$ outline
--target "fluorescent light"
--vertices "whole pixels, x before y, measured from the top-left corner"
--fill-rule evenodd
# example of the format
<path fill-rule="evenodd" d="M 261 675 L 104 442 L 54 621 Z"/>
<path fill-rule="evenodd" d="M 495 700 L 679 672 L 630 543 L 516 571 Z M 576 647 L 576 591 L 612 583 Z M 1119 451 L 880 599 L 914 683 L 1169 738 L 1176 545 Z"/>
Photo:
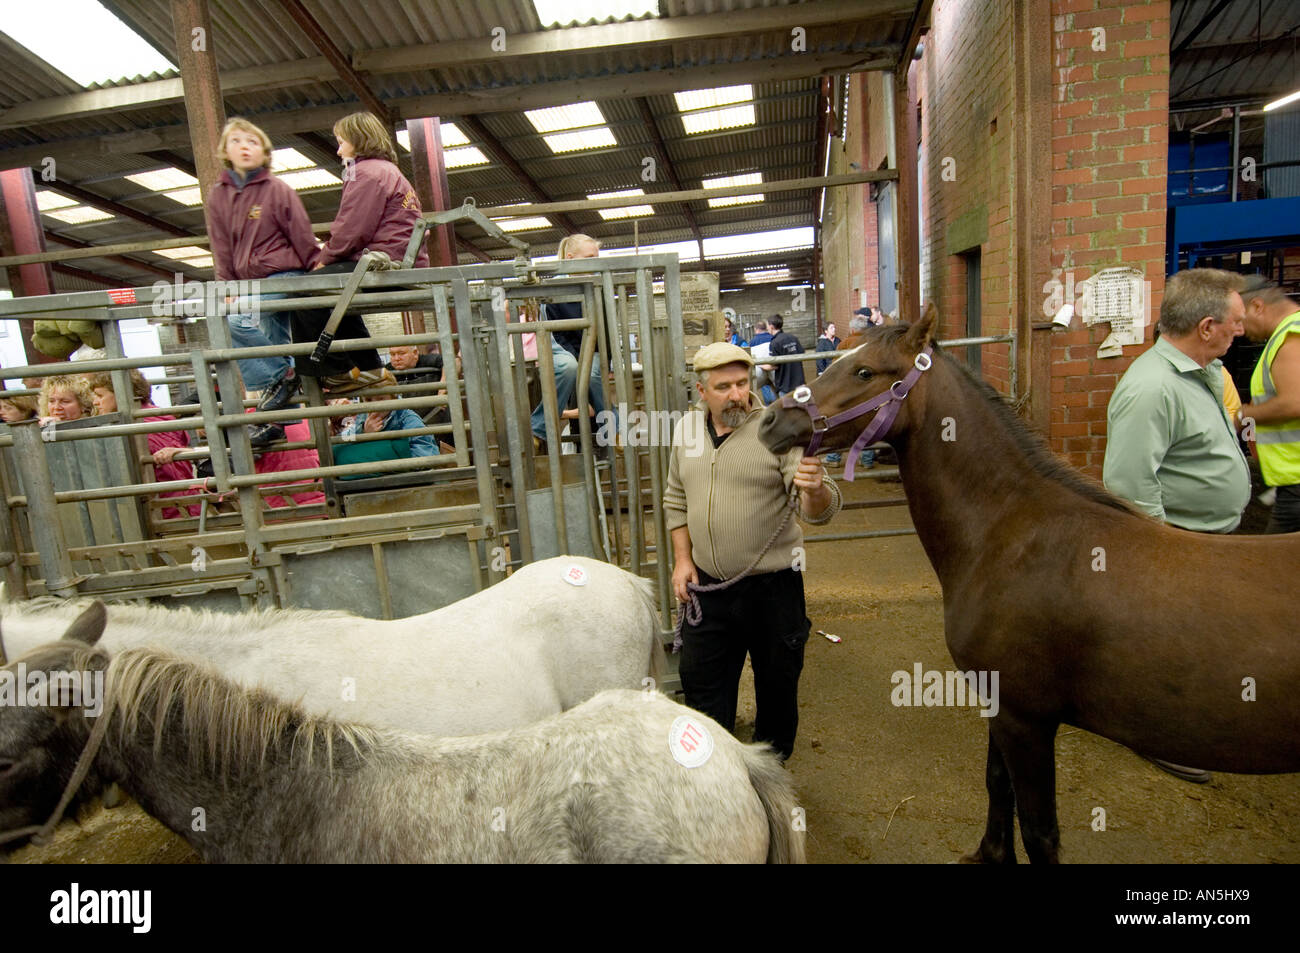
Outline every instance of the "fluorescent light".
<path fill-rule="evenodd" d="M 762 183 L 762 173 L 750 173 L 745 175 L 728 176 L 702 180 L 702 187 L 706 189 L 736 186 L 755 185 Z M 765 197 L 763 193 L 721 197 L 708 200 L 708 204 L 711 208 L 754 203 L 763 201 Z"/>
<path fill-rule="evenodd" d="M 195 177 L 175 168 L 169 167 L 164 169 L 124 176 L 127 180 L 151 191 L 159 192 L 197 185 L 198 181 Z"/>
<path fill-rule="evenodd" d="M 57 209 L 70 207 L 77 204 L 74 200 L 55 192 L 48 190 L 36 192 L 36 199 L 38 210 L 45 212 Z"/>
<path fill-rule="evenodd" d="M 658 0 L 532 0 L 540 24 L 544 28 L 611 19 L 622 20 L 631 17 L 639 19 L 648 15 L 657 16 L 659 11 Z"/>
<path fill-rule="evenodd" d="M 711 108 L 742 102 L 753 101 L 753 87 L 749 84 L 733 86 L 680 92 L 674 94 L 677 107 L 680 112 Z"/>
<path fill-rule="evenodd" d="M 96 0 L 42 0 L 36 3 L 4 3 L 3 32 L 38 57 L 83 86 L 176 69 L 172 64 Z"/>
<path fill-rule="evenodd" d="M 73 207 L 50 211 L 43 213 L 50 217 L 69 224 L 84 224 L 114 218 L 113 214 L 87 206 L 75 206 Z"/>
<path fill-rule="evenodd" d="M 603 219 L 617 219 L 653 215 L 655 210 L 649 205 L 641 205 L 617 208 L 603 209 L 596 210 Z M 588 200 L 636 195 L 645 195 L 644 190 L 640 188 L 626 190 L 587 194 Z"/>
<path fill-rule="evenodd" d="M 295 149 L 287 147 L 273 150 L 271 170 L 277 172 L 316 167 L 316 163 Z"/>
<path fill-rule="evenodd" d="M 445 149 L 443 154 L 445 167 L 449 169 L 487 164 L 489 160 L 477 147 L 470 146 L 450 149 Z"/>
<path fill-rule="evenodd" d="M 1289 104 L 1300 99 L 1300 90 L 1282 97 L 1267 104 L 1263 108 L 1264 111 L 1269 111 Z"/>
<path fill-rule="evenodd" d="M 600 127 L 572 132 L 547 135 L 542 138 L 555 154 L 615 146 L 617 142 L 609 128 Z"/>
<path fill-rule="evenodd" d="M 544 133 L 593 126 L 603 125 L 606 120 L 596 102 L 587 101 L 561 106 L 530 110 L 526 111 L 526 116 L 537 132 Z"/>
<path fill-rule="evenodd" d="M 174 260 L 180 260 L 204 256 L 209 254 L 209 249 L 197 246 L 180 246 L 182 247 L 171 248 L 155 249 L 154 253 L 163 257 Z"/>
<path fill-rule="evenodd" d="M 529 217 L 522 218 L 492 219 L 496 224 L 504 230 L 509 232 L 520 231 L 535 231 L 553 227 L 546 217 Z"/>
<path fill-rule="evenodd" d="M 682 114 L 681 118 L 685 132 L 689 135 L 698 133 L 738 127 L 755 124 L 755 110 L 752 104 Z"/>
<path fill-rule="evenodd" d="M 313 168 L 305 170 L 286 173 L 278 177 L 295 190 L 307 190 L 338 185 L 342 182 L 338 177 L 324 169 Z"/>

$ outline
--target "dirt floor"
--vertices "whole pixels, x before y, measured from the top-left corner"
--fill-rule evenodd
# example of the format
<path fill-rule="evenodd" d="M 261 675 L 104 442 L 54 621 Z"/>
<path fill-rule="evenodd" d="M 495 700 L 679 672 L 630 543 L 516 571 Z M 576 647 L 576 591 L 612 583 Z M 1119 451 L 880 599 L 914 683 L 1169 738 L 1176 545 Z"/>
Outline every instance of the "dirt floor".
<path fill-rule="evenodd" d="M 983 776 L 987 728 L 977 709 L 893 707 L 890 676 L 897 670 L 954 668 L 944 644 L 941 591 L 915 535 L 881 539 L 811 544 L 808 551 L 807 599 L 813 626 L 842 637 L 838 645 L 814 634 L 809 643 L 801 689 L 801 725 L 795 754 L 789 762 L 806 812 L 810 860 L 820 863 L 949 863 L 975 848 L 982 834 L 986 803 Z M 1216 774 L 1208 785 L 1195 785 L 1173 778 L 1121 746 L 1084 731 L 1066 727 L 1057 738 L 1058 806 L 1065 863 L 1213 863 L 1300 862 L 1300 774 L 1269 776 Z M 131 806 L 92 814 L 83 827 L 65 822 L 50 848 L 25 848 L 11 859 L 29 862 L 187 862 L 195 857 L 183 842 Z M 904 506 L 846 512 L 836 519 L 833 530 L 906 528 L 911 524 Z M 843 486 L 848 500 L 902 498 L 901 484 L 862 479 Z M 739 736 L 753 732 L 752 676 L 742 679 Z M 1105 810 L 1105 831 L 1092 830 L 1096 807 Z"/>
<path fill-rule="evenodd" d="M 915 535 L 874 540 L 819 543 L 809 546 L 806 596 L 813 627 L 841 636 L 839 645 L 814 634 L 809 641 L 800 692 L 801 721 L 795 754 L 789 761 L 806 812 L 810 861 L 822 863 L 947 863 L 976 848 L 982 834 L 987 803 L 984 782 L 987 728 L 977 709 L 893 707 L 890 676 L 896 670 L 955 668 L 944 643 L 941 590 Z M 1064 727 L 1057 740 L 1058 809 L 1064 863 L 1219 863 L 1300 862 L 1300 775 L 1254 776 L 1215 773 L 1210 783 L 1198 786 L 1169 776 L 1124 747 L 1080 729 Z M 834 531 L 910 527 L 905 507 L 850 511 L 835 519 Z M 901 498 L 901 484 L 862 480 L 842 485 L 849 500 Z M 742 679 L 739 736 L 753 731 L 752 676 Z M 1105 810 L 1105 831 L 1093 831 L 1094 808 Z"/>

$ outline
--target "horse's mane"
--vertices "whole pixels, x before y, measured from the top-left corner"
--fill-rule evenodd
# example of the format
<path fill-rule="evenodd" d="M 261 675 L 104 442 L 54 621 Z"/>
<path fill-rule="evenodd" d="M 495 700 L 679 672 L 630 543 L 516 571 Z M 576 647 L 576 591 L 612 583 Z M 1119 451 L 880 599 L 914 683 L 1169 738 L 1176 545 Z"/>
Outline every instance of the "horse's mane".
<path fill-rule="evenodd" d="M 1080 472 L 1051 450 L 1042 434 L 1024 421 L 1019 415 L 1010 401 L 967 367 L 937 347 L 933 349 L 936 357 L 958 371 L 960 379 L 973 388 L 991 407 L 994 413 L 1034 471 L 1038 474 L 1066 487 L 1089 501 L 1128 513 L 1137 513 L 1131 504 L 1111 493 L 1095 480 Z"/>
<path fill-rule="evenodd" d="M 105 670 L 106 704 L 114 706 L 120 739 L 134 738 L 142 729 L 142 716 L 153 725 L 155 753 L 161 752 L 168 711 L 177 707 L 181 734 L 193 768 L 207 767 L 223 777 L 263 768 L 269 752 L 280 752 L 287 746 L 289 764 L 310 766 L 319 746 L 330 769 L 366 759 L 378 745 L 382 733 L 368 727 L 307 714 L 301 706 L 282 701 L 263 689 L 244 689 L 221 676 L 210 667 L 151 649 L 137 648 L 123 651 L 111 659 L 98 647 L 78 645 L 69 649 L 67 640 L 59 640 L 30 653 L 26 658 L 28 667 L 49 666 L 71 671 Z"/>
<path fill-rule="evenodd" d="M 292 627 L 310 627 L 341 621 L 355 621 L 357 616 L 343 611 L 329 610 L 262 608 L 234 613 L 180 606 L 144 605 L 129 602 L 112 604 L 111 624 L 124 625 L 162 636 L 172 635 L 179 629 L 191 630 L 200 629 L 215 639 L 234 639 L 269 625 Z M 94 600 L 89 598 L 69 600 L 51 596 L 41 596 L 8 604 L 7 611 L 16 611 L 28 615 L 48 615 L 62 619 L 74 618 L 91 605 Z"/>

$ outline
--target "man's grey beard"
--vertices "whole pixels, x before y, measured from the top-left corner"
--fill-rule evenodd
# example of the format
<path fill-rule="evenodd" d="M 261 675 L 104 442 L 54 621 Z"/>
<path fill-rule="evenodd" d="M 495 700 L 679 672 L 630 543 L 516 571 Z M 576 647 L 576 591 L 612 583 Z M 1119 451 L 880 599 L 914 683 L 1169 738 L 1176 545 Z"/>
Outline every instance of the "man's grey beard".
<path fill-rule="evenodd" d="M 745 421 L 748 414 L 748 408 L 740 405 L 731 404 L 724 408 L 720 414 L 723 424 L 729 428 L 739 428 Z"/>

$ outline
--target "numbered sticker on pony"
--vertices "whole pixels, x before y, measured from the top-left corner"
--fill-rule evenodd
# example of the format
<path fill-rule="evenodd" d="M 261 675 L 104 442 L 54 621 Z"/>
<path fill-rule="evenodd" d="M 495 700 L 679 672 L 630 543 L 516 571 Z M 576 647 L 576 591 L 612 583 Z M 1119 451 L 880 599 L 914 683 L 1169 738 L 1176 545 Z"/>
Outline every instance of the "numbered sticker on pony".
<path fill-rule="evenodd" d="M 585 569 L 580 566 L 575 564 L 568 567 L 563 573 L 562 577 L 568 584 L 575 586 L 585 586 L 588 582 L 588 575 Z"/>
<path fill-rule="evenodd" d="M 677 762 L 688 768 L 699 767 L 708 761 L 714 751 L 714 742 L 706 726 L 695 716 L 679 716 L 673 723 L 670 730 L 669 744 L 671 753 Z"/>

